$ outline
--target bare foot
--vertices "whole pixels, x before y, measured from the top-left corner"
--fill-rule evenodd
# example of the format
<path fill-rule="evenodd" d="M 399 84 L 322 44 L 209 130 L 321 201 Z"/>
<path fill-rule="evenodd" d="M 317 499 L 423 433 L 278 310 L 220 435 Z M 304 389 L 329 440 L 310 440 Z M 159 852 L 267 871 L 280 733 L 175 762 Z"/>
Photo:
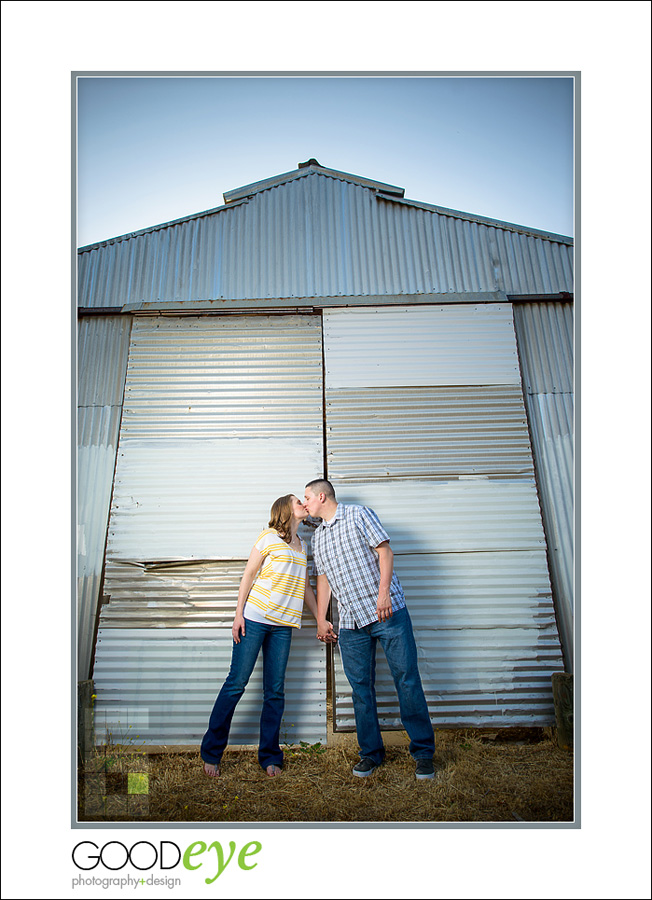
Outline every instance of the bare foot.
<path fill-rule="evenodd" d="M 269 777 L 275 777 L 281 774 L 281 768 L 275 765 L 270 765 L 266 768 L 266 772 Z"/>
<path fill-rule="evenodd" d="M 220 768 L 218 764 L 213 764 L 205 762 L 204 765 L 204 771 L 206 775 L 213 777 L 218 777 L 220 774 Z"/>

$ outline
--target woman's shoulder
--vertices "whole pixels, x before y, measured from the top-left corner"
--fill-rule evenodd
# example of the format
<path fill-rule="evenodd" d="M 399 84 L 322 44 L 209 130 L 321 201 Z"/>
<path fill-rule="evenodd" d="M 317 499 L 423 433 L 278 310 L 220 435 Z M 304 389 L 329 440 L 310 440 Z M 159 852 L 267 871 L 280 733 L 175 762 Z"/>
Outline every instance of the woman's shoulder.
<path fill-rule="evenodd" d="M 260 544 L 266 546 L 280 545 L 287 546 L 287 542 L 280 533 L 279 531 L 274 528 L 267 528 L 262 531 L 256 541 L 256 545 Z"/>

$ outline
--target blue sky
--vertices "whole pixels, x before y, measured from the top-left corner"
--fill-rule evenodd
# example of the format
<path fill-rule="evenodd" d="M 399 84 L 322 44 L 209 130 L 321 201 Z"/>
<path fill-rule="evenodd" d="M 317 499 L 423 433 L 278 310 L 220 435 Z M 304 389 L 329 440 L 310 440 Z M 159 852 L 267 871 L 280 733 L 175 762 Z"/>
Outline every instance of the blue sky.
<path fill-rule="evenodd" d="M 223 192 L 297 168 L 297 164 L 314 156 L 323 166 L 402 186 L 406 197 L 566 235 L 573 234 L 573 79 L 569 77 L 406 77 L 387 76 L 335 77 L 177 77 L 83 77 L 78 80 L 78 246 L 85 245 L 223 204 Z"/>

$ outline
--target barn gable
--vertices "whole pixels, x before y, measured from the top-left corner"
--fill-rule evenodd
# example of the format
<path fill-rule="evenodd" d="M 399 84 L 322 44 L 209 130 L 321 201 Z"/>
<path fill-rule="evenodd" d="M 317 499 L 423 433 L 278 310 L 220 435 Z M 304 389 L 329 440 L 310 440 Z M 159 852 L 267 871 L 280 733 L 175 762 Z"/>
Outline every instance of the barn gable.
<path fill-rule="evenodd" d="M 153 308 L 160 304 L 212 302 L 216 307 L 229 306 L 235 301 L 278 301 L 468 293 L 550 294 L 572 290 L 572 240 L 560 236 L 403 199 L 403 189 L 313 165 L 225 194 L 225 206 L 79 250 L 79 306 Z"/>

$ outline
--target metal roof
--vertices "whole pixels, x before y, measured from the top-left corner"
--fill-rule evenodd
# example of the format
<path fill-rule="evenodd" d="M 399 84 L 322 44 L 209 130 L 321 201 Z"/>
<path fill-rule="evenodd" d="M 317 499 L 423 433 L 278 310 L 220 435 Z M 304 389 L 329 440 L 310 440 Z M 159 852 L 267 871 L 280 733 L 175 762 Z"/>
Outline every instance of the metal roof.
<path fill-rule="evenodd" d="M 238 301 L 304 299 L 330 297 L 370 297 L 467 293 L 554 293 L 573 290 L 573 250 L 570 238 L 403 199 L 401 188 L 317 166 L 310 166 L 226 193 L 227 205 L 79 249 L 79 307 L 95 308 L 172 302 L 189 306 L 208 301 Z"/>
<path fill-rule="evenodd" d="M 223 193 L 225 204 L 252 196 L 257 193 L 281 185 L 297 178 L 301 178 L 314 173 L 325 175 L 344 181 L 362 186 L 394 196 L 403 197 L 404 189 L 396 186 L 331 169 L 325 168 L 316 163 L 306 166 L 300 164 L 298 169 L 251 184 L 243 187 Z"/>
<path fill-rule="evenodd" d="M 376 191 L 379 199 L 385 199 L 449 216 L 543 237 L 556 241 L 573 244 L 572 237 L 567 236 L 463 211 L 431 204 L 403 197 L 406 189 L 397 186 L 317 165 L 304 166 L 300 163 L 298 169 L 243 186 L 223 193 L 224 204 L 166 222 L 160 223 L 80 247 L 78 252 L 83 252 L 112 243 L 130 239 L 161 229 L 202 218 L 234 208 L 240 202 L 244 202 L 256 194 L 312 174 L 319 174 L 364 187 Z"/>

